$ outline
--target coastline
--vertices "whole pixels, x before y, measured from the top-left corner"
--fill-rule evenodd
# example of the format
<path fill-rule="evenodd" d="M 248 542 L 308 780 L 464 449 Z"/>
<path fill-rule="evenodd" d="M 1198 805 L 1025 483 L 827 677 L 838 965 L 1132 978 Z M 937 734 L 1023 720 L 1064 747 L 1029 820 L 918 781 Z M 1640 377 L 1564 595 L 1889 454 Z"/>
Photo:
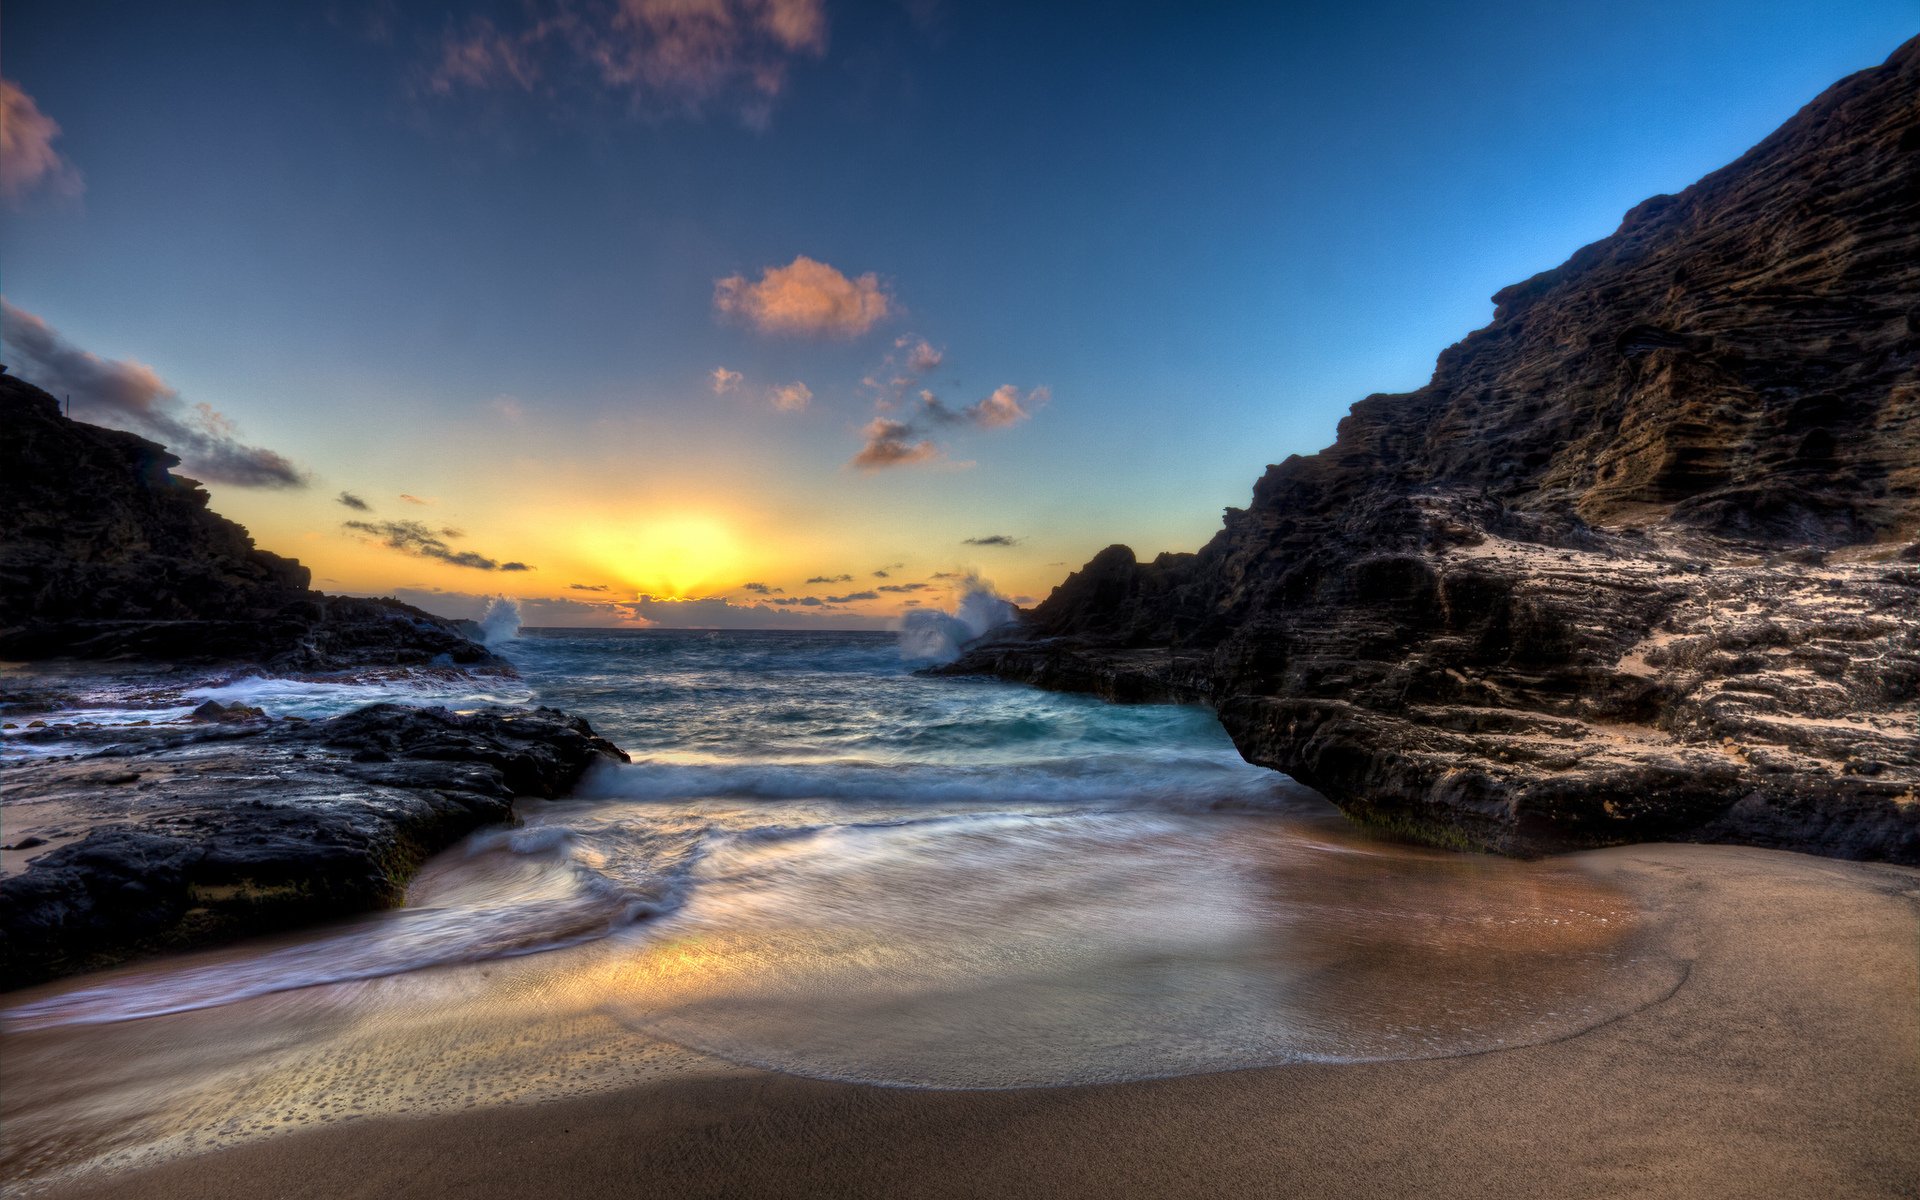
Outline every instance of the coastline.
<path fill-rule="evenodd" d="M 999 1091 L 935 1090 L 831 1083 L 755 1070 L 689 1074 L 579 1098 L 438 1116 L 355 1120 L 46 1190 L 52 1196 L 514 1196 L 531 1194 L 870 1195 L 1109 1194 L 1895 1196 L 1920 1188 L 1920 1146 L 1911 1139 L 1911 1114 L 1920 1108 L 1920 871 L 1746 848 L 1656 844 L 1586 852 L 1567 859 L 1626 889 L 1666 922 L 1659 937 L 1691 970 L 1671 996 L 1582 1033 L 1536 1045 L 1454 1058 L 1348 1064 L 1303 1064 L 1117 1084 Z"/>

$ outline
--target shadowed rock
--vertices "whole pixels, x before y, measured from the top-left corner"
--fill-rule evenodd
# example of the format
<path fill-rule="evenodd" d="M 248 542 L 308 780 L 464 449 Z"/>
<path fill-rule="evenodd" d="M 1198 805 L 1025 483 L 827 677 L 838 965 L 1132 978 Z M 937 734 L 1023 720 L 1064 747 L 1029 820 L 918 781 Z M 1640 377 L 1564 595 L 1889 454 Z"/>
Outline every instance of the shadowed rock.
<path fill-rule="evenodd" d="M 1730 840 L 1916 863 L 1920 855 L 1920 303 L 1920 40 L 1830 89 L 1752 151 L 1683 192 L 1641 203 L 1612 236 L 1496 296 L 1494 321 L 1443 353 L 1426 388 L 1355 404 L 1331 448 L 1272 466 L 1205 549 L 1139 563 L 1124 545 L 1104 550 L 1008 632 L 974 648 L 948 671 L 990 673 L 1127 700 L 1190 699 L 1211 702 L 1244 755 L 1316 787 L 1354 817 L 1438 843 L 1524 853 L 1651 838 Z"/>
<path fill-rule="evenodd" d="M 35 736 L 92 747 L 68 759 L 19 759 L 0 769 L 0 794 L 13 850 L 45 848 L 0 881 L 0 978 L 10 987 L 106 965 L 146 951 L 184 948 L 396 904 L 420 862 L 482 825 L 511 820 L 514 798 L 562 796 L 597 760 L 626 761 L 627 756 L 578 719 L 551 709 L 492 709 L 469 713 L 381 704 L 324 721 L 267 720 L 237 704 L 203 722 L 145 729 L 48 727 Z"/>
<path fill-rule="evenodd" d="M 329 596 L 310 589 L 310 572 L 296 561 L 257 549 L 244 528 L 208 510 L 208 494 L 195 482 L 170 474 L 179 460 L 153 441 L 66 418 L 51 395 L 11 375 L 0 376 L 0 641 L 0 659 L 34 660 L 58 657 L 159 660 L 180 663 L 246 662 L 277 671 L 331 671 L 363 666 L 455 666 L 512 672 L 510 667 L 450 622 L 394 600 Z"/>

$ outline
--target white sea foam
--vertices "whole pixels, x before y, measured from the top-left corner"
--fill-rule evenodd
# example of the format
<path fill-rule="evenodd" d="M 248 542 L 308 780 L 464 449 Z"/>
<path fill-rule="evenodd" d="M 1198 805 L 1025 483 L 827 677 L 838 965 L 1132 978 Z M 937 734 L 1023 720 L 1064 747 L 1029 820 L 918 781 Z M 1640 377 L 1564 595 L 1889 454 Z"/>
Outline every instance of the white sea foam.
<path fill-rule="evenodd" d="M 969 575 L 963 585 L 960 599 L 952 612 L 932 609 L 916 609 L 905 614 L 899 632 L 899 648 L 902 659 L 911 663 L 943 663 L 956 659 L 966 643 L 1012 620 L 1015 614 L 1014 606 L 994 589 L 993 585 L 976 575 Z"/>
<path fill-rule="evenodd" d="M 504 595 L 497 595 L 490 598 L 477 621 L 483 643 L 491 648 L 496 648 L 504 643 L 518 638 L 522 623 L 522 612 L 517 601 Z"/>

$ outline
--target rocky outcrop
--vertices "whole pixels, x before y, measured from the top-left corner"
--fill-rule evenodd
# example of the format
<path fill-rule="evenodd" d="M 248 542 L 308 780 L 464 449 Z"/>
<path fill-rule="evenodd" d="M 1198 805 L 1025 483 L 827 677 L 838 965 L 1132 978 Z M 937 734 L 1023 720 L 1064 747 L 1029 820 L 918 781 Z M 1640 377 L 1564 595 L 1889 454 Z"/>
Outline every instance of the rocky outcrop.
<path fill-rule="evenodd" d="M 561 796 L 594 762 L 628 757 L 577 718 L 549 709 L 454 712 L 383 704 L 320 722 L 267 719 L 255 709 L 214 705 L 180 725 L 142 729 L 49 727 L 21 737 L 98 744 L 66 758 L 21 757 L 0 768 L 8 851 L 25 854 L 24 865 L 0 879 L 0 978 L 10 987 L 106 965 L 146 951 L 189 947 L 395 904 L 421 861 L 481 825 L 510 820 L 514 798 Z"/>
<path fill-rule="evenodd" d="M 1139 563 L 1125 546 L 1104 550 L 1012 629 L 974 648 L 949 671 L 986 672 L 1128 700 L 1174 698 L 1211 702 L 1245 756 L 1312 785 L 1357 818 L 1438 843 L 1528 853 L 1643 839 L 1733 840 L 1867 858 L 1920 862 L 1920 45 L 1920 43 L 1833 87 L 1747 155 L 1680 194 L 1643 202 L 1612 236 L 1496 296 L 1493 323 L 1443 353 L 1426 388 L 1357 403 L 1327 450 L 1272 466 L 1205 549 Z"/>
<path fill-rule="evenodd" d="M 0 659 L 33 660 L 55 657 L 163 660 L 182 663 L 245 662 L 280 671 L 329 671 L 365 666 L 437 665 L 510 669 L 456 625 L 394 600 L 328 596 L 310 589 L 310 572 L 297 562 L 256 548 L 245 529 L 208 510 L 208 494 L 195 482 L 170 473 L 179 460 L 151 440 L 65 418 L 53 397 L 12 375 L 0 375 L 0 633 Z"/>

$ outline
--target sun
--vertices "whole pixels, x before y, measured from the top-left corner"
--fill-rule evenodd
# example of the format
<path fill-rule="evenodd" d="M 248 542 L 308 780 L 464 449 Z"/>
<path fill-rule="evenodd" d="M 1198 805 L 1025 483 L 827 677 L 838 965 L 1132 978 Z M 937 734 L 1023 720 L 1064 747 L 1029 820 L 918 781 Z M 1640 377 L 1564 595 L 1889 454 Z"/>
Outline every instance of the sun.
<path fill-rule="evenodd" d="M 607 531 L 594 536 L 594 552 L 608 574 L 625 582 L 636 591 L 663 597 L 684 598 L 704 585 L 733 578 L 741 568 L 743 553 L 739 540 L 725 523 L 708 515 L 678 514 L 643 518 L 624 529 Z"/>

